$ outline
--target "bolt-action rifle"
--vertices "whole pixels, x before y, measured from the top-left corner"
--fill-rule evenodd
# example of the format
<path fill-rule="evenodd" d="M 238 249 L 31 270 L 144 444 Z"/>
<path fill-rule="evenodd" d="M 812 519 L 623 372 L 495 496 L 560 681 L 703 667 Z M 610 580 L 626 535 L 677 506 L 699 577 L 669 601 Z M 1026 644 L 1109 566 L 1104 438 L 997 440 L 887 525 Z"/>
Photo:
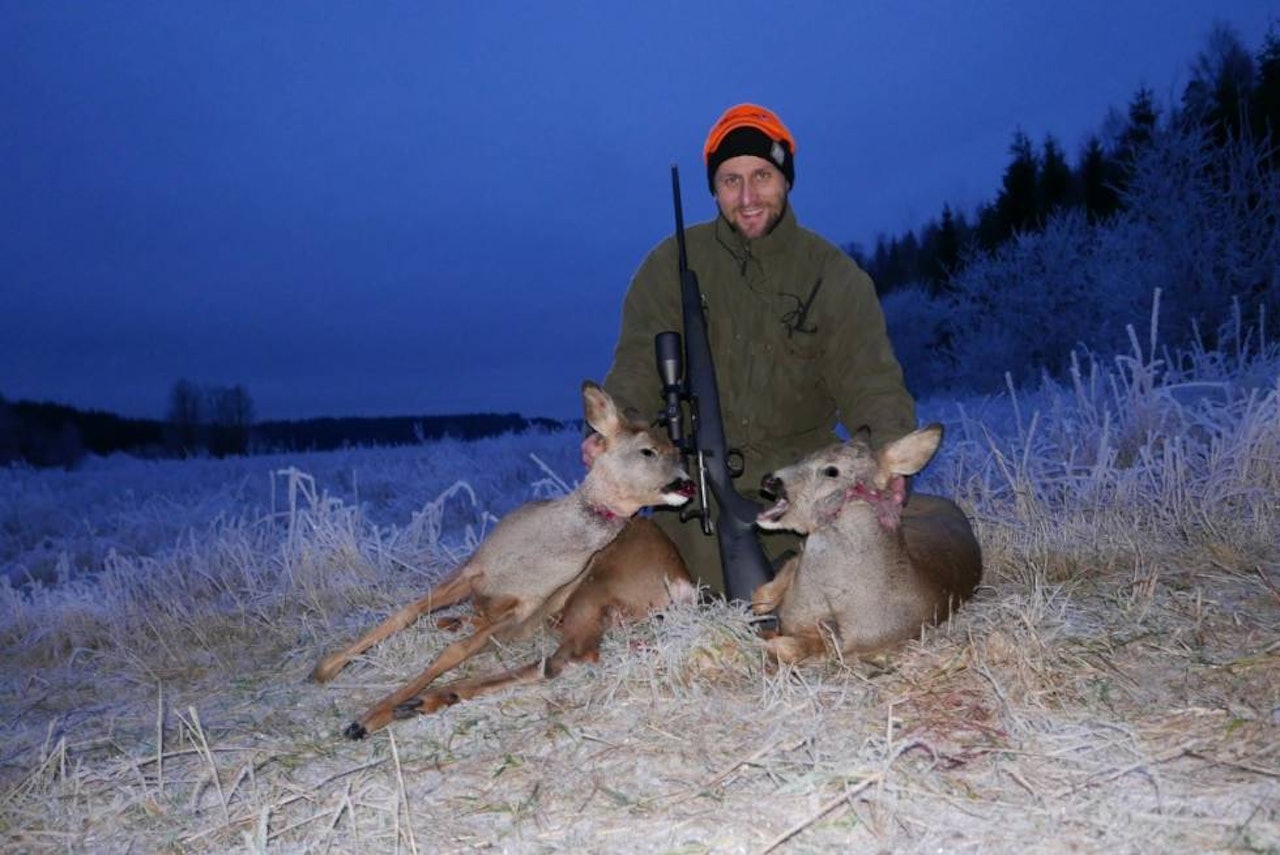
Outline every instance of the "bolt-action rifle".
<path fill-rule="evenodd" d="M 727 446 L 701 293 L 696 274 L 688 267 L 678 169 L 673 163 L 672 174 L 684 334 L 683 348 L 679 331 L 661 332 L 654 338 L 658 372 L 663 385 L 664 408 L 658 419 L 665 423 L 673 443 L 691 460 L 698 486 L 697 507 L 680 513 L 682 520 L 699 518 L 704 534 L 717 536 L 728 599 L 749 602 L 754 589 L 772 578 L 772 569 L 752 527 L 761 506 L 737 493 L 731 479 L 742 473 L 741 452 Z M 706 498 L 708 485 L 720 511 L 714 521 Z M 683 404 L 687 404 L 690 431 L 685 434 Z"/>

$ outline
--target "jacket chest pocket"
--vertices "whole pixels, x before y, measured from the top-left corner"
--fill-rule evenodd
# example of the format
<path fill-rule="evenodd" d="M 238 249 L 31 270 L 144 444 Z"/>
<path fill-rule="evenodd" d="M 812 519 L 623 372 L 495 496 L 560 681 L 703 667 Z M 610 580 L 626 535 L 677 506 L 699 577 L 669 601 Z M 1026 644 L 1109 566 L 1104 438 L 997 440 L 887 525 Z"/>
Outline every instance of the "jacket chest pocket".
<path fill-rule="evenodd" d="M 821 343 L 806 335 L 800 341 L 783 336 L 765 344 L 763 353 L 767 376 L 756 385 L 759 400 L 767 403 L 757 415 L 761 427 L 771 436 L 782 437 L 803 433 L 825 426 L 832 406 L 823 379 L 824 352 Z"/>

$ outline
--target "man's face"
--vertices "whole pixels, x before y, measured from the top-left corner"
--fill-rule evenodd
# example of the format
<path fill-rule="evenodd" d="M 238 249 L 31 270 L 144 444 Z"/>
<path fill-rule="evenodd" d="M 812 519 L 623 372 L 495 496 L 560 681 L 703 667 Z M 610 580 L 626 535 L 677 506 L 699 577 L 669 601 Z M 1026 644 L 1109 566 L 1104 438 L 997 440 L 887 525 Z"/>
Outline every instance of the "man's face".
<path fill-rule="evenodd" d="M 786 204 L 788 185 L 781 171 L 768 160 L 751 155 L 742 155 L 725 160 L 718 168 L 714 177 L 715 197 L 722 215 L 746 238 L 754 240 L 768 233 L 782 216 Z"/>

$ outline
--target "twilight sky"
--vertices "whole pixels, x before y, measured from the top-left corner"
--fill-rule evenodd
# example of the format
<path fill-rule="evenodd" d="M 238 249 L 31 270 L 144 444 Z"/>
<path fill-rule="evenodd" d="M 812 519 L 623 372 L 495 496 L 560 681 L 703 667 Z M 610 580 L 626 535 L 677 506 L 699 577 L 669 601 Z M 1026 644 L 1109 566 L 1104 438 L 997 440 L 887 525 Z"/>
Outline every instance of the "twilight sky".
<path fill-rule="evenodd" d="M 797 178 L 792 200 L 801 222 L 839 244 L 920 226 L 947 202 L 965 209 L 994 197 L 1016 128 L 1038 143 L 1051 132 L 1070 154 L 1143 84 L 1164 104 L 1177 97 L 1215 19 L 1232 24 L 1252 52 L 1280 11 L 1280 0 L 880 1 L 769 3 L 615 2 L 211 2 L 192 0 L 116 3 L 0 0 L 0 395 L 161 418 L 174 380 L 246 386 L 262 419 L 497 411 L 563 417 L 579 415 L 578 385 L 608 369 L 624 287 L 645 253 L 672 229 L 668 167 L 680 164 L 689 223 L 714 215 L 700 156 L 706 131 L 724 108 L 747 99 L 776 109 L 797 138 Z"/>

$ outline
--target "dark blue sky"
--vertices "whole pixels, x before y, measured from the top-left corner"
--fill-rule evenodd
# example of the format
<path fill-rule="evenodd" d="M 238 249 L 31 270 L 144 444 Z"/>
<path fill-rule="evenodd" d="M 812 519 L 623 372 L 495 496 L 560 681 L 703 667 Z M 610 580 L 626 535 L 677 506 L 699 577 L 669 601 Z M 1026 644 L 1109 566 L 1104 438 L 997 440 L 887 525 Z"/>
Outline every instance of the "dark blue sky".
<path fill-rule="evenodd" d="M 689 222 L 713 215 L 699 154 L 707 129 L 724 107 L 749 99 L 778 110 L 797 138 L 797 183 L 792 199 L 802 223 L 841 243 L 918 226 L 948 202 L 965 207 L 994 196 L 1015 128 L 1039 141 L 1052 132 L 1070 153 L 1143 83 L 1164 102 L 1178 95 L 1215 19 L 1230 23 L 1255 50 L 1280 0 L 1019 2 L 645 3 L 76 2 L 0 0 L 0 394 L 158 418 L 174 380 L 246 385 L 262 419 L 333 415 L 421 414 L 491 410 L 555 416 L 577 415 L 579 382 L 608 368 L 622 294 L 643 253 L 672 229 L 667 166 L 680 163 Z"/>

